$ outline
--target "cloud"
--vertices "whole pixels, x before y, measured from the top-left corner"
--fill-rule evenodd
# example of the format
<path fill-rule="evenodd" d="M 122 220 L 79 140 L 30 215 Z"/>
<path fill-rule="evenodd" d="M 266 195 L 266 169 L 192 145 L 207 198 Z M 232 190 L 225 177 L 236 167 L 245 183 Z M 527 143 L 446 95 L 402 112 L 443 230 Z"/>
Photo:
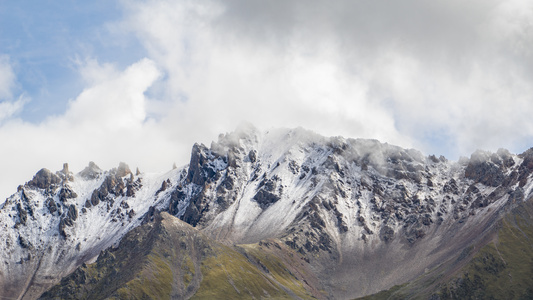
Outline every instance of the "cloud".
<path fill-rule="evenodd" d="M 242 121 L 249 121 L 261 128 L 301 126 L 324 135 L 372 138 L 406 147 L 415 147 L 427 153 L 443 154 L 455 160 L 460 155 L 467 156 L 477 148 L 494 150 L 502 146 L 518 153 L 528 147 L 533 135 L 533 34 L 533 3 L 521 0 L 426 1 L 402 0 L 385 3 L 377 1 L 343 1 L 326 2 L 314 0 L 273 1 L 215 0 L 180 1 L 150 0 L 146 1 L 121 1 L 124 17 L 107 26 L 118 41 L 130 41 L 133 35 L 145 50 L 148 56 L 122 69 L 112 62 L 99 62 L 97 57 L 78 60 L 79 73 L 86 86 L 68 105 L 64 114 L 49 117 L 41 124 L 31 124 L 12 117 L 22 104 L 12 100 L 0 110 L 7 112 L 0 129 L 0 141 L 13 141 L 0 148 L 9 157 L 17 157 L 8 168 L 20 175 L 0 178 L 0 182 L 22 182 L 42 166 L 58 170 L 62 162 L 70 162 L 72 171 L 80 169 L 91 159 L 108 169 L 122 160 L 146 170 L 163 171 L 174 162 L 186 164 L 193 142 L 209 143 L 220 133 L 231 131 Z M 13 89 L 14 76 L 7 59 L 2 58 L 0 67 L 9 70 L 7 80 L 0 78 L 0 95 L 8 95 Z"/>
<path fill-rule="evenodd" d="M 20 97 L 19 99 L 13 102 L 4 101 L 0 102 L 0 124 L 5 120 L 9 119 L 17 113 L 21 111 L 24 105 L 27 101 L 24 97 Z"/>
<path fill-rule="evenodd" d="M 180 128 L 192 128 L 188 132 L 176 130 L 176 136 L 197 137 L 216 136 L 219 132 L 230 130 L 246 119 L 263 128 L 283 126 L 303 126 L 328 135 L 340 135 L 374 137 L 385 139 L 391 142 L 407 144 L 409 138 L 398 133 L 394 127 L 390 113 L 378 105 L 367 100 L 368 86 L 338 67 L 343 62 L 336 58 L 337 50 L 326 47 L 320 51 L 308 54 L 306 48 L 296 44 L 280 48 L 251 37 L 244 36 L 233 27 L 254 27 L 247 24 L 226 24 L 226 18 L 232 19 L 223 3 L 206 1 L 194 2 L 176 2 L 155 1 L 131 4 L 128 8 L 129 16 L 122 25 L 137 35 L 154 60 L 166 74 L 162 99 L 182 99 L 171 104 L 168 122 L 177 121 L 169 127 Z"/>
<path fill-rule="evenodd" d="M 225 1 L 154 1 L 125 3 L 129 15 L 121 25 L 135 34 L 166 75 L 162 99 L 187 99 L 175 102 L 171 113 L 179 123 L 194 127 L 196 136 L 206 136 L 230 128 L 243 119 L 248 119 L 262 127 L 277 126 L 303 126 L 323 134 L 375 138 L 405 146 L 414 146 L 428 152 L 450 155 L 454 158 L 478 148 L 508 147 L 518 151 L 533 134 L 529 117 L 533 111 L 531 87 L 532 42 L 531 27 L 533 5 L 526 1 L 430 1 L 406 0 L 389 3 L 362 1 L 292 1 L 274 2 L 229 0 Z"/>
<path fill-rule="evenodd" d="M 12 96 L 12 90 L 14 86 L 16 78 L 10 63 L 9 57 L 5 55 L 0 55 L 0 100 L 10 99 Z"/>
<path fill-rule="evenodd" d="M 89 126 L 99 127 L 107 131 L 115 131 L 123 129 L 136 129 L 141 126 L 146 117 L 145 107 L 146 101 L 144 93 L 160 75 L 153 62 L 148 59 L 144 59 L 128 67 L 121 74 L 108 65 L 100 65 L 91 59 L 81 71 L 94 86 L 84 90 L 76 99 L 70 102 L 64 117 L 59 120 L 78 127 Z"/>
<path fill-rule="evenodd" d="M 92 74 L 96 69 L 102 73 L 91 79 L 92 84 L 82 91 L 78 97 L 70 101 L 65 113 L 57 116 L 51 116 L 42 123 L 34 124 L 15 118 L 8 119 L 2 126 L 0 132 L 0 140 L 5 141 L 0 147 L 5 163 L 4 168 L 11 172 L 1 172 L 0 177 L 0 190 L 6 196 L 15 191 L 16 185 L 25 183 L 39 169 L 44 167 L 57 171 L 63 162 L 68 162 L 73 170 L 81 170 L 89 161 L 93 161 L 107 169 L 114 167 L 122 160 L 148 170 L 169 170 L 174 159 L 171 151 L 176 148 L 168 138 L 159 134 L 154 121 L 147 116 L 146 107 L 150 101 L 145 95 L 146 90 L 162 75 L 151 59 L 143 59 L 122 70 L 117 70 L 107 65 L 100 65 L 92 59 L 82 66 L 81 73 Z"/>
<path fill-rule="evenodd" d="M 22 110 L 24 104 L 30 101 L 24 95 L 20 95 L 18 99 L 13 100 L 13 94 L 15 89 L 16 83 L 16 77 L 11 64 L 9 57 L 6 55 L 0 55 L 0 125 L 4 121 L 12 117 Z"/>

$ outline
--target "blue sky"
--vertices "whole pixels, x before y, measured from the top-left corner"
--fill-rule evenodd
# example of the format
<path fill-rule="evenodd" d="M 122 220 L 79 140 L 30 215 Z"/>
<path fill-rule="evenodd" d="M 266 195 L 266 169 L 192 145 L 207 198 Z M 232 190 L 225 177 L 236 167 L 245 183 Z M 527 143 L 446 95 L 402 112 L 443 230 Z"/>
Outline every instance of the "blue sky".
<path fill-rule="evenodd" d="M 251 122 L 264 131 L 272 127 L 303 127 L 324 135 L 376 139 L 393 144 L 418 149 L 427 154 L 444 155 L 454 160 L 480 149 L 494 151 L 504 147 L 517 154 L 533 145 L 533 2 L 525 0 L 438 0 L 434 1 L 400 0 L 392 2 L 339 0 L 335 1 L 173 0 L 63 1 L 1 1 L 0 6 L 0 167 L 0 199 L 8 196 L 42 167 L 58 171 L 66 161 L 76 173 L 93 160 L 104 169 L 115 167 L 121 160 L 150 172 L 169 170 L 173 163 L 187 164 L 193 142 L 211 143 L 221 133 L 232 131 L 243 121 Z"/>
<path fill-rule="evenodd" d="M 135 39 L 131 38 L 126 45 L 113 42 L 113 35 L 107 27 L 109 23 L 120 20 L 123 12 L 118 2 L 111 1 L 89 1 L 63 0 L 59 1 L 3 1 L 0 7 L 0 53 L 9 56 L 17 76 L 17 92 L 22 92 L 33 100 L 19 115 L 28 122 L 41 122 L 46 116 L 64 113 L 68 99 L 74 99 L 84 87 L 78 72 L 78 60 L 88 57 L 97 57 L 104 61 L 110 61 L 125 66 L 141 58 L 145 55 Z"/>

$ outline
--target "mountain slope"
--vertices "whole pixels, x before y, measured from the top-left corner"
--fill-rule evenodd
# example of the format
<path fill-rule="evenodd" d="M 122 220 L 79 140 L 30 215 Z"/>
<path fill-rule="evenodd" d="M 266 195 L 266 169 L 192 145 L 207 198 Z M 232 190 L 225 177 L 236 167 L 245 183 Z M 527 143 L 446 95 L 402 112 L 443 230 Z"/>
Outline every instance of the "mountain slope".
<path fill-rule="evenodd" d="M 223 296 L 229 299 L 269 298 L 290 299 L 297 297 L 304 299 L 312 298 L 298 278 L 293 275 L 280 260 L 271 260 L 263 264 L 252 253 L 261 245 L 246 245 L 241 248 L 232 248 L 215 242 L 185 223 L 166 213 L 154 215 L 154 220 L 129 232 L 122 240 L 117 248 L 108 249 L 100 255 L 96 263 L 80 267 L 72 274 L 62 280 L 61 284 L 44 293 L 40 299 L 167 299 L 182 299 L 191 297 L 195 299 L 211 299 Z M 262 258 L 267 253 L 261 251 Z M 278 263 L 278 267 L 273 266 Z"/>
<path fill-rule="evenodd" d="M 451 260 L 443 263 L 435 269 L 412 281 L 377 294 L 361 298 L 366 300 L 379 299 L 473 299 L 533 299 L 533 279 L 531 275 L 533 271 L 533 205 L 532 201 L 525 201 L 504 213 L 503 217 L 495 225 L 491 233 L 482 240 L 469 246 Z"/>
<path fill-rule="evenodd" d="M 0 270 L 0 296 L 25 299 L 34 299 L 52 285 L 83 263 L 95 259 L 101 251 L 117 242 L 126 233 L 140 224 L 143 216 L 152 206 L 157 207 L 165 197 L 165 192 L 157 193 L 163 181 L 174 182 L 179 178 L 179 170 L 174 170 L 164 175 L 133 174 L 126 165 L 121 163 L 118 168 L 103 172 L 93 162 L 79 174 L 70 173 L 66 164 L 62 171 L 53 173 L 46 169 L 40 170 L 32 180 L 18 188 L 18 192 L 6 200 L 0 210 L 0 223 L 4 230 L 0 231 L 0 250 L 1 259 Z"/>
<path fill-rule="evenodd" d="M 438 286 L 437 295 L 442 299 L 488 298 L 497 299 L 533 299 L 533 279 L 532 275 L 533 267 L 533 205 L 529 201 L 519 206 L 503 218 L 498 224 L 497 233 L 491 241 L 477 252 L 468 264 L 458 272 L 458 276 Z"/>
<path fill-rule="evenodd" d="M 515 207 L 529 201 L 532 191 L 533 149 L 516 156 L 503 149 L 495 153 L 477 151 L 469 158 L 455 162 L 372 140 L 323 137 L 303 129 L 280 129 L 262 132 L 250 126 L 245 126 L 232 133 L 222 135 L 208 147 L 199 143 L 193 146 L 189 165 L 165 174 L 132 174 L 124 163 L 114 170 L 102 171 L 92 163 L 79 174 L 71 174 L 66 167 L 60 172 L 41 171 L 0 208 L 0 223 L 6 230 L 0 233 L 8 242 L 0 248 L 4 265 L 0 265 L 1 296 L 33 299 L 80 265 L 94 260 L 102 250 L 118 243 L 124 235 L 156 211 L 166 211 L 193 226 L 208 238 L 244 255 L 255 266 L 266 265 L 265 260 L 277 261 L 298 278 L 296 285 L 318 298 L 348 299 L 371 294 L 411 281 L 434 269 L 446 275 L 465 265 L 453 263 L 464 250 L 488 244 L 495 234 L 499 220 Z M 270 278 L 295 293 L 299 289 L 281 276 Z"/>
<path fill-rule="evenodd" d="M 493 153 L 478 151 L 471 158 L 456 162 L 450 162 L 443 158 L 425 157 L 415 150 L 408 150 L 371 140 L 357 140 L 338 138 L 325 138 L 301 129 L 272 131 L 264 134 L 259 133 L 251 127 L 222 137 L 209 148 L 195 144 L 186 179 L 178 184 L 171 201 L 170 210 L 184 220 L 198 227 L 213 238 L 230 243 L 254 243 L 266 238 L 278 238 L 295 250 L 304 255 L 321 279 L 326 291 L 335 298 L 347 298 L 365 295 L 411 280 L 452 257 L 490 232 L 501 211 L 516 203 L 528 198 L 531 192 L 531 151 L 515 156 L 504 150 Z"/>

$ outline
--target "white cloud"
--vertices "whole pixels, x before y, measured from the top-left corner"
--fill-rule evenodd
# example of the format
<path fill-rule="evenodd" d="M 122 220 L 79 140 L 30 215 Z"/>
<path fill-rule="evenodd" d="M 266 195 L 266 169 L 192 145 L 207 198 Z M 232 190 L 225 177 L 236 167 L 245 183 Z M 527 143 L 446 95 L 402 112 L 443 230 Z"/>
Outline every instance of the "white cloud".
<path fill-rule="evenodd" d="M 142 125 L 146 117 L 145 107 L 146 101 L 144 93 L 160 75 L 153 62 L 146 58 L 128 67 L 124 72 L 118 74 L 114 69 L 107 66 L 101 66 L 92 60 L 82 71 L 83 74 L 90 73 L 98 73 L 99 80 L 92 74 L 90 80 L 96 84 L 83 91 L 75 100 L 71 101 L 64 117 L 59 120 L 75 126 L 85 126 L 98 127 L 110 132 L 126 129 L 137 129 Z"/>
<path fill-rule="evenodd" d="M 218 132 L 231 130 L 240 122 L 248 120 L 263 128 L 282 126 L 302 126 L 329 135 L 338 135 L 376 137 L 409 146 L 409 138 L 398 133 L 388 111 L 367 99 L 368 86 L 358 78 L 347 73 L 338 66 L 343 62 L 335 57 L 338 53 L 337 49 L 322 48 L 309 54 L 307 49 L 296 43 L 283 48 L 279 48 L 239 36 L 235 31 L 224 31 L 224 5 L 210 1 L 194 2 L 176 2 L 154 1 L 139 3 L 129 6 L 130 15 L 123 25 L 136 33 L 149 51 L 151 56 L 166 73 L 164 99 L 180 99 L 179 95 L 185 95 L 187 100 L 174 102 L 167 119 L 170 127 L 176 128 L 175 135 L 191 141 L 216 136 Z"/>
<path fill-rule="evenodd" d="M 12 90 L 14 86 L 16 77 L 14 73 L 8 56 L 4 55 L 0 55 L 0 100 L 4 100 L 12 98 Z"/>
<path fill-rule="evenodd" d="M 528 116 L 533 112 L 531 87 L 533 66 L 531 24 L 533 5 L 526 1 L 440 1 L 424 2 L 412 0 L 397 1 L 393 3 L 342 1 L 327 3 L 319 1 L 292 1 L 276 2 L 228 0 L 224 1 L 167 1 L 127 2 L 129 16 L 122 25 L 137 35 L 155 61 L 166 73 L 164 99 L 177 99 L 186 94 L 187 102 L 176 102 L 169 115 L 176 116 L 175 128 L 181 125 L 195 126 L 190 134 L 201 137 L 214 136 L 217 131 L 228 130 L 244 118 L 262 127 L 277 126 L 303 126 L 324 134 L 375 138 L 405 146 L 414 146 L 436 154 L 466 155 L 477 148 L 509 147 L 514 150 L 533 134 Z M 177 130 L 176 135 L 188 135 Z"/>
<path fill-rule="evenodd" d="M 165 170 L 170 168 L 174 159 L 171 151 L 177 148 L 169 138 L 159 133 L 155 122 L 147 117 L 145 108 L 150 101 L 144 94 L 161 73 L 150 59 L 144 59 L 121 71 L 111 69 L 91 61 L 84 68 L 94 68 L 113 74 L 100 74 L 102 78 L 108 78 L 88 87 L 75 99 L 71 100 L 65 114 L 57 116 L 52 116 L 40 124 L 27 123 L 19 119 L 8 119 L 2 126 L 0 133 L 0 140 L 5 141 L 0 146 L 0 150 L 6 163 L 5 170 L 11 171 L 0 173 L 0 191 L 6 196 L 15 191 L 16 185 L 25 183 L 38 170 L 43 167 L 53 170 L 58 170 L 64 161 L 70 163 L 72 171 L 81 170 L 89 161 L 93 161 L 107 169 L 114 167 L 122 160 L 145 169 Z M 88 70 L 82 69 L 82 73 Z"/>
<path fill-rule="evenodd" d="M 93 58 L 87 58 L 83 61 L 79 58 L 75 60 L 75 64 L 78 68 L 80 74 L 83 80 L 87 86 L 93 86 L 104 82 L 109 81 L 116 77 L 120 76 L 120 73 L 113 64 L 109 63 L 99 63 L 97 59 Z"/>
<path fill-rule="evenodd" d="M 27 101 L 27 99 L 22 96 L 17 100 L 15 101 L 4 101 L 0 102 L 0 125 L 5 120 L 9 119 L 17 113 L 21 111 L 24 105 Z"/>
<path fill-rule="evenodd" d="M 164 170 L 174 161 L 183 164 L 187 162 L 191 145 L 195 142 L 208 143 L 222 132 L 232 131 L 241 121 L 249 121 L 262 128 L 302 126 L 322 134 L 373 138 L 407 147 L 412 146 L 435 154 L 467 155 L 477 148 L 494 149 L 504 147 L 520 152 L 533 136 L 533 70 L 533 3 L 517 0 L 432 1 L 404 0 L 385 3 L 377 1 L 280 1 L 218 0 L 180 1 L 152 0 L 148 1 L 123 1 L 124 19 L 110 27 L 115 34 L 135 35 L 146 49 L 149 57 L 122 70 L 112 63 L 99 63 L 97 59 L 80 60 L 80 74 L 87 86 L 69 105 L 64 114 L 50 117 L 37 126 L 5 116 L 0 132 L 0 140 L 9 142 L 0 146 L 1 151 L 9 157 L 17 157 L 8 168 L 18 175 L 0 178 L 0 182 L 21 183 L 42 166 L 58 170 L 64 161 L 71 163 L 71 170 L 80 170 L 90 159 L 108 169 L 122 160 L 147 170 Z M 14 79 L 9 79 L 13 72 L 7 63 L 9 81 L 0 77 L 0 95 L 11 95 Z M 23 104 L 12 101 L 0 110 L 10 117 Z M 0 61 L 0 68 L 6 65 L 6 59 Z"/>
<path fill-rule="evenodd" d="M 9 57 L 6 55 L 0 55 L 0 125 L 6 120 L 12 117 L 21 111 L 24 105 L 29 100 L 23 95 L 19 96 L 17 100 L 13 100 L 13 90 L 15 89 L 16 81 L 16 77 L 11 64 Z"/>

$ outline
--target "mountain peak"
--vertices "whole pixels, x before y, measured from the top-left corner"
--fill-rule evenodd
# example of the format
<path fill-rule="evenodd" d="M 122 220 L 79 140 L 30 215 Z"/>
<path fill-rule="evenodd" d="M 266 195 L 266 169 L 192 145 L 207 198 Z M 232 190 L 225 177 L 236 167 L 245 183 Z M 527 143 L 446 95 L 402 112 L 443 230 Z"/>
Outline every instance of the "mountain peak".
<path fill-rule="evenodd" d="M 67 164 L 60 173 L 42 169 L 0 208 L 0 219 L 7 230 L 0 232 L 0 239 L 5 240 L 0 249 L 8 263 L 0 266 L 0 290 L 7 290 L 0 296 L 16 298 L 23 294 L 35 296 L 64 276 L 83 263 L 95 259 L 101 251 L 111 246 L 116 247 L 102 253 L 100 264 L 120 264 L 114 251 L 121 240 L 125 242 L 135 237 L 121 238 L 141 226 L 138 233 L 158 239 L 172 227 L 177 232 L 186 231 L 211 249 L 205 251 L 239 252 L 264 275 L 265 268 L 272 272 L 274 265 L 267 266 L 266 259 L 279 261 L 282 266 L 276 270 L 291 270 L 291 280 L 305 280 L 312 285 L 300 281 L 300 297 L 335 298 L 355 298 L 411 280 L 445 261 L 456 259 L 457 254 L 493 235 L 496 222 L 512 208 L 530 199 L 533 191 L 533 151 L 514 156 L 504 149 L 495 153 L 476 151 L 470 158 L 458 163 L 374 140 L 322 136 L 304 129 L 272 129 L 262 132 L 253 127 L 245 126 L 234 132 L 222 135 L 209 148 L 202 144 L 193 144 L 189 165 L 160 174 L 133 173 L 125 163 L 105 172 L 92 162 L 78 174 L 72 176 Z M 189 251 L 189 241 L 170 245 L 177 251 Z M 168 223 L 155 232 L 158 217 Z M 163 256 L 163 261 L 173 268 L 179 267 Z M 190 225 L 183 226 L 165 211 Z M 201 291 L 197 281 L 190 290 Z M 201 268 L 194 273 L 208 277 Z M 117 281 L 117 288 L 129 283 Z M 184 296 L 186 282 L 179 289 Z M 279 282 L 293 286 L 280 278 L 275 278 Z M 141 271 L 145 267 L 132 261 Z M 161 250 L 169 247 L 161 241 Z M 305 273 L 312 277 L 297 277 Z"/>
<path fill-rule="evenodd" d="M 132 174 L 132 173 L 129 167 L 126 163 L 122 162 L 120 162 L 118 167 L 117 170 L 117 176 L 119 177 L 123 177 Z"/>
<path fill-rule="evenodd" d="M 27 183 L 29 186 L 38 188 L 43 189 L 45 189 L 52 185 L 56 185 L 60 183 L 61 183 L 61 178 L 49 170 L 45 168 L 39 170 L 34 176 L 32 180 Z"/>
<path fill-rule="evenodd" d="M 91 161 L 86 168 L 85 168 L 78 174 L 82 177 L 87 180 L 89 180 L 97 178 L 103 171 L 92 161 Z"/>

